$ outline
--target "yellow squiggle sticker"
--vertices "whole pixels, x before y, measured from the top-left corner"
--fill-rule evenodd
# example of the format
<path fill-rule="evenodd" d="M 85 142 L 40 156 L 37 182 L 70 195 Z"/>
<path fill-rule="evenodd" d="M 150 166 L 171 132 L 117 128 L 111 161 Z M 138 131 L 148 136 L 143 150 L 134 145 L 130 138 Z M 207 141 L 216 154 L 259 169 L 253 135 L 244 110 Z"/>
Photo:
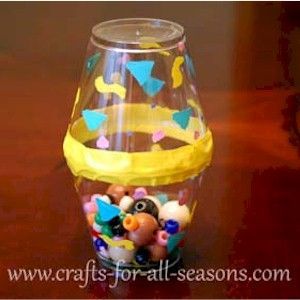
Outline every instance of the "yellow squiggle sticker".
<path fill-rule="evenodd" d="M 75 100 L 72 111 L 71 116 L 71 118 L 73 118 L 75 111 L 75 109 L 79 101 L 80 95 L 81 90 L 80 87 L 78 87 L 76 95 Z"/>
<path fill-rule="evenodd" d="M 143 37 L 139 40 L 144 41 L 140 44 L 140 48 L 143 49 L 157 49 L 161 48 L 161 45 L 159 43 L 155 42 L 154 42 L 152 38 L 144 37 Z M 171 54 L 167 51 L 162 50 L 162 51 L 159 52 L 161 55 L 168 56 Z"/>
<path fill-rule="evenodd" d="M 100 76 L 95 79 L 95 86 L 98 92 L 105 93 L 114 93 L 118 95 L 121 99 L 124 99 L 126 95 L 126 88 L 118 83 L 108 84 L 104 82 L 103 76 Z"/>
<path fill-rule="evenodd" d="M 180 71 L 180 66 L 183 64 L 184 60 L 183 56 L 177 56 L 174 61 L 172 68 L 171 74 L 173 81 L 173 88 L 177 88 L 178 87 L 182 84 L 183 78 L 181 70 Z"/>
<path fill-rule="evenodd" d="M 114 240 L 105 235 L 99 235 L 106 243 L 112 247 L 123 247 L 129 251 L 134 249 L 134 243 L 132 241 L 128 240 Z"/>

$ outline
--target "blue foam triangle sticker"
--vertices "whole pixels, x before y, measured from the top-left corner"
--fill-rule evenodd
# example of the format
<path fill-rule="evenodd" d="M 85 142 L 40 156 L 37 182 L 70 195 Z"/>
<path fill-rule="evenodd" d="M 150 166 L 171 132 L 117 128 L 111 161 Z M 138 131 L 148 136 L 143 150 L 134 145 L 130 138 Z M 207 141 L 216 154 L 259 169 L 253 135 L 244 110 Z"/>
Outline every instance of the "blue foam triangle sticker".
<path fill-rule="evenodd" d="M 151 97 L 155 96 L 162 88 L 165 83 L 165 82 L 159 79 L 152 77 L 151 77 L 144 83 L 143 88 L 143 89 L 146 94 Z"/>
<path fill-rule="evenodd" d="M 93 71 L 93 70 L 95 67 L 100 57 L 100 53 L 95 53 L 95 54 L 91 56 L 87 59 L 86 66 L 87 71 L 89 72 Z"/>
<path fill-rule="evenodd" d="M 99 128 L 103 122 L 107 120 L 108 119 L 107 115 L 104 114 L 100 112 L 87 109 L 82 111 L 82 115 L 84 119 L 86 125 L 89 131 L 93 131 Z"/>
<path fill-rule="evenodd" d="M 192 110 L 191 108 L 187 108 L 187 109 L 182 110 L 178 112 L 173 113 L 172 117 L 175 122 L 183 129 L 186 129 L 188 125 L 190 118 L 192 114 Z"/>
<path fill-rule="evenodd" d="M 120 214 L 121 210 L 116 206 L 109 204 L 99 198 L 96 198 L 97 205 L 99 209 L 99 213 L 100 217 L 103 222 L 107 222 L 109 221 Z"/>
<path fill-rule="evenodd" d="M 167 249 L 168 253 L 172 252 L 178 245 L 183 238 L 185 234 L 185 232 L 180 232 L 173 235 L 170 235 L 167 242 Z"/>
<path fill-rule="evenodd" d="M 143 60 L 139 61 L 129 61 L 126 63 L 126 67 L 130 72 L 134 78 L 138 81 L 139 85 L 141 86 L 151 77 L 151 73 L 154 65 L 154 61 L 150 60 Z"/>
<path fill-rule="evenodd" d="M 187 54 L 185 54 L 185 61 L 187 65 L 189 73 L 191 74 L 189 75 L 195 76 L 196 74 L 196 73 L 193 62 L 192 58 Z"/>

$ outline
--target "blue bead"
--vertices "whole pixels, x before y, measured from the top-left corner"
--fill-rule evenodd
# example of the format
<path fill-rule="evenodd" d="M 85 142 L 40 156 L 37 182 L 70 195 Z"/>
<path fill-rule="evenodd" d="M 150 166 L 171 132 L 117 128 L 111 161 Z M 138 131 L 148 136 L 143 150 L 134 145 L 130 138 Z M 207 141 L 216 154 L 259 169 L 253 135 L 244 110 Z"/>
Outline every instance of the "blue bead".
<path fill-rule="evenodd" d="M 170 219 L 166 221 L 165 224 L 164 228 L 166 232 L 170 234 L 174 234 L 178 232 L 179 228 L 179 223 L 175 220 Z"/>
<path fill-rule="evenodd" d="M 141 248 L 137 250 L 135 257 L 136 262 L 141 265 L 143 265 L 147 264 L 147 263 L 149 259 L 149 252 L 148 250 L 144 248 Z"/>
<path fill-rule="evenodd" d="M 96 251 L 100 251 L 101 247 L 104 247 L 106 250 L 108 247 L 108 246 L 104 240 L 103 240 L 99 238 L 98 240 L 97 238 L 94 242 L 94 245 L 96 249 Z"/>

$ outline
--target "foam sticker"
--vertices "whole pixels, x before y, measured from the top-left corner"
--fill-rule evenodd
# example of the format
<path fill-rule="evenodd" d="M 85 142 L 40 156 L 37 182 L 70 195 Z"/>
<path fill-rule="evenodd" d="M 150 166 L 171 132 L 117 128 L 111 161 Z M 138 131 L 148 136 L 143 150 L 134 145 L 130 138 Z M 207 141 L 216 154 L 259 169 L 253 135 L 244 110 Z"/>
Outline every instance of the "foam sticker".
<path fill-rule="evenodd" d="M 159 79 L 152 77 L 150 77 L 145 83 L 143 86 L 143 89 L 146 94 L 151 97 L 153 97 L 161 90 L 165 83 L 165 82 Z"/>
<path fill-rule="evenodd" d="M 141 49 L 160 49 L 161 47 L 161 45 L 159 43 L 152 41 L 151 42 L 152 38 L 143 37 L 139 40 L 142 41 L 144 41 L 139 45 Z M 159 54 L 166 56 L 170 56 L 170 52 L 163 50 L 161 50 L 160 52 L 159 50 Z"/>
<path fill-rule="evenodd" d="M 120 208 L 114 205 L 109 204 L 99 198 L 96 199 L 96 200 L 98 207 L 98 214 L 100 214 L 100 217 L 103 222 L 107 222 L 109 221 L 120 214 L 121 211 Z"/>
<path fill-rule="evenodd" d="M 105 149 L 109 148 L 109 142 L 106 137 L 102 135 L 102 136 L 99 137 L 96 142 L 96 146 L 101 149 Z"/>
<path fill-rule="evenodd" d="M 157 130 L 159 131 L 155 131 L 152 135 L 152 141 L 155 143 L 161 140 L 165 137 L 165 134 L 163 130 Z"/>
<path fill-rule="evenodd" d="M 100 53 L 96 53 L 94 54 L 87 59 L 86 64 L 86 68 L 88 72 L 92 72 L 95 67 L 97 63 L 100 58 Z"/>
<path fill-rule="evenodd" d="M 143 60 L 139 61 L 129 61 L 126 63 L 126 67 L 134 78 L 138 81 L 139 85 L 142 86 L 146 83 L 151 76 L 151 73 L 154 66 L 154 61 L 152 60 Z"/>
<path fill-rule="evenodd" d="M 170 253 L 176 248 L 183 238 L 185 234 L 185 232 L 180 232 L 169 236 L 167 243 L 167 249 L 168 253 Z"/>
<path fill-rule="evenodd" d="M 104 122 L 108 119 L 107 115 L 97 111 L 87 109 L 82 111 L 82 115 L 86 125 L 89 131 L 93 131 L 98 129 L 102 124 Z"/>
<path fill-rule="evenodd" d="M 178 112 L 173 113 L 172 117 L 175 122 L 183 129 L 186 129 L 188 125 L 190 118 L 192 114 L 192 110 L 191 108 L 187 108 L 187 109 L 182 110 Z"/>
<path fill-rule="evenodd" d="M 114 93 L 120 97 L 121 99 L 125 99 L 126 93 L 126 88 L 118 83 L 108 84 L 104 82 L 103 76 L 100 76 L 95 79 L 95 86 L 98 92 L 105 93 Z"/>
<path fill-rule="evenodd" d="M 123 247 L 127 250 L 129 251 L 134 250 L 134 243 L 130 240 L 114 240 L 105 235 L 99 235 L 99 237 L 103 239 L 106 243 L 107 244 L 112 247 Z"/>
<path fill-rule="evenodd" d="M 173 78 L 173 88 L 177 88 L 177 87 L 181 86 L 181 85 L 183 81 L 183 77 L 182 73 L 180 69 L 180 66 L 183 64 L 184 60 L 183 56 L 177 56 L 174 61 L 173 64 L 171 72 L 172 80 Z"/>
<path fill-rule="evenodd" d="M 196 73 L 195 70 L 193 62 L 191 58 L 188 54 L 186 54 L 184 55 L 185 59 L 185 62 L 187 65 L 190 75 L 195 76 Z"/>

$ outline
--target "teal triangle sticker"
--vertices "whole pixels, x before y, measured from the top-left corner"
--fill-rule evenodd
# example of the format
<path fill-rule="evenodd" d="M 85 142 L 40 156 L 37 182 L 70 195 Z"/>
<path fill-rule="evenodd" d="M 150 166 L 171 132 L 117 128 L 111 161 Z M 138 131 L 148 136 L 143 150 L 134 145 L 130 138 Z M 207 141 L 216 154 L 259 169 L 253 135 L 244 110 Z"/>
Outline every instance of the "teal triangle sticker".
<path fill-rule="evenodd" d="M 192 114 L 192 108 L 189 108 L 182 110 L 178 112 L 173 113 L 172 117 L 175 122 L 183 129 L 186 129 L 189 123 L 190 118 Z"/>
<path fill-rule="evenodd" d="M 160 91 L 165 83 L 165 82 L 159 79 L 152 77 L 151 77 L 144 83 L 143 88 L 144 91 L 148 96 L 153 97 Z"/>
<path fill-rule="evenodd" d="M 86 125 L 89 131 L 93 131 L 98 129 L 102 124 L 102 123 L 108 119 L 107 115 L 104 114 L 100 112 L 87 109 L 82 111 L 82 115 L 84 119 Z"/>
<path fill-rule="evenodd" d="M 106 222 L 110 221 L 110 220 L 119 215 L 121 211 L 118 207 L 107 203 L 99 198 L 96 198 L 97 205 L 99 210 L 98 214 L 100 215 L 101 221 Z"/>
<path fill-rule="evenodd" d="M 178 245 L 183 238 L 185 234 L 185 232 L 180 232 L 173 235 L 170 235 L 167 242 L 167 249 L 168 253 L 172 252 Z"/>
<path fill-rule="evenodd" d="M 151 77 L 151 73 L 154 65 L 154 61 L 150 60 L 142 60 L 140 61 L 129 61 L 126 63 L 126 67 L 134 78 L 138 81 L 139 85 L 141 86 Z"/>
<path fill-rule="evenodd" d="M 95 53 L 95 54 L 89 57 L 86 62 L 86 68 L 88 72 L 92 72 L 96 65 L 100 57 L 100 53 Z"/>

